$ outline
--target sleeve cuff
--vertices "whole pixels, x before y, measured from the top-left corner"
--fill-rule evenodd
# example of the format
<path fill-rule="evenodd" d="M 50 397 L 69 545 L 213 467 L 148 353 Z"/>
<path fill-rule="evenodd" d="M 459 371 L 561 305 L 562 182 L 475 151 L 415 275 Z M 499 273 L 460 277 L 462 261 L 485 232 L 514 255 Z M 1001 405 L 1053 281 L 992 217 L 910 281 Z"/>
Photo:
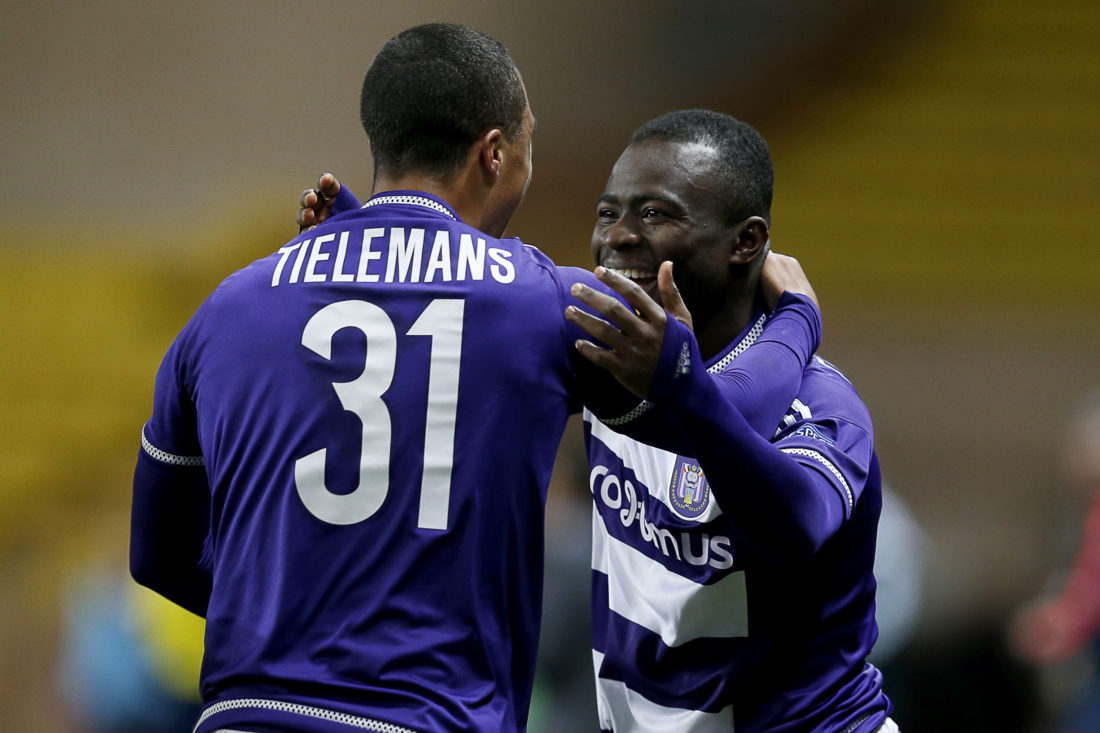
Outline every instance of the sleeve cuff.
<path fill-rule="evenodd" d="M 666 328 L 657 370 L 650 388 L 648 400 L 652 402 L 665 402 L 678 399 L 691 382 L 695 373 L 705 369 L 694 334 L 688 327 L 669 315 L 666 322 Z"/>

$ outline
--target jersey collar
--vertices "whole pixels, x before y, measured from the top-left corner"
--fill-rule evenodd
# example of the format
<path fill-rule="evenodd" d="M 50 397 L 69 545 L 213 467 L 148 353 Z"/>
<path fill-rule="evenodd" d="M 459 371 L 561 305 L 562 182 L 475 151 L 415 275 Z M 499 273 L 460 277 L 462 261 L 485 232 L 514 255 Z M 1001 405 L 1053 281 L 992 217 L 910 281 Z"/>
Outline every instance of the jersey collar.
<path fill-rule="evenodd" d="M 761 312 L 731 344 L 724 352 L 723 356 L 717 357 L 707 368 L 708 373 L 715 374 L 721 373 L 733 360 L 756 342 L 760 338 L 769 314 Z"/>
<path fill-rule="evenodd" d="M 423 192 L 411 190 L 384 191 L 374 196 L 362 205 L 363 209 L 383 205 L 397 205 L 421 207 L 444 215 L 459 223 L 461 220 L 451 207 L 442 200 Z"/>

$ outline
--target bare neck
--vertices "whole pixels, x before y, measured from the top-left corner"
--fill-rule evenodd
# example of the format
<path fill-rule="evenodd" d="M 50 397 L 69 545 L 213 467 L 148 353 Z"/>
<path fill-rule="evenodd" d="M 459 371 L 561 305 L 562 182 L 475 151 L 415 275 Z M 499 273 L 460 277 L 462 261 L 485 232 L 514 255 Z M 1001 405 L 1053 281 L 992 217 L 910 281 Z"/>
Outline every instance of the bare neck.
<path fill-rule="evenodd" d="M 709 307 L 705 304 L 698 305 L 699 312 L 710 312 L 715 314 L 704 321 L 695 320 L 694 328 L 701 355 L 705 361 L 717 356 L 723 350 L 747 327 L 755 315 L 766 307 L 757 282 L 737 282 L 730 288 L 728 297 L 716 307 Z"/>

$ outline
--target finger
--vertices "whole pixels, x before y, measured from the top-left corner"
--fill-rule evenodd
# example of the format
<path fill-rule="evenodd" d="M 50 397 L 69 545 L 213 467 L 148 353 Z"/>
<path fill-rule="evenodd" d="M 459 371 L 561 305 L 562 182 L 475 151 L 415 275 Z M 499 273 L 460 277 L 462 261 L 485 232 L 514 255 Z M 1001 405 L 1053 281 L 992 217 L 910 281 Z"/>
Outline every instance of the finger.
<path fill-rule="evenodd" d="M 324 201 L 331 201 L 340 193 L 341 185 L 334 175 L 329 172 L 324 172 L 318 179 L 316 189 Z"/>
<path fill-rule="evenodd" d="M 677 320 L 691 329 L 693 324 L 690 312 L 684 302 L 673 276 L 673 264 L 670 260 L 661 263 L 658 273 L 658 286 L 664 308 Z"/>
<path fill-rule="evenodd" d="M 614 367 L 617 366 L 617 359 L 612 352 L 599 347 L 591 342 L 584 340 L 576 340 L 575 347 L 582 356 L 595 365 L 614 373 Z"/>
<path fill-rule="evenodd" d="M 643 319 L 629 309 L 619 300 L 611 296 L 593 289 L 581 283 L 574 283 L 571 289 L 571 294 L 579 300 L 610 320 L 623 332 L 636 332 Z"/>
<path fill-rule="evenodd" d="M 297 222 L 301 230 L 316 225 L 316 216 L 314 211 L 308 207 L 304 209 L 300 209 L 297 216 Z"/>
<path fill-rule="evenodd" d="M 299 204 L 300 209 L 313 209 L 317 204 L 318 199 L 316 190 L 312 189 L 304 189 L 300 197 Z"/>
<path fill-rule="evenodd" d="M 583 329 L 590 335 L 613 349 L 621 342 L 622 333 L 611 324 L 574 306 L 568 306 L 565 311 L 566 318 Z"/>
<path fill-rule="evenodd" d="M 663 311 L 645 292 L 641 287 L 631 280 L 605 267 L 599 266 L 593 271 L 597 278 L 617 292 L 634 308 L 635 313 L 648 320 L 659 318 Z"/>

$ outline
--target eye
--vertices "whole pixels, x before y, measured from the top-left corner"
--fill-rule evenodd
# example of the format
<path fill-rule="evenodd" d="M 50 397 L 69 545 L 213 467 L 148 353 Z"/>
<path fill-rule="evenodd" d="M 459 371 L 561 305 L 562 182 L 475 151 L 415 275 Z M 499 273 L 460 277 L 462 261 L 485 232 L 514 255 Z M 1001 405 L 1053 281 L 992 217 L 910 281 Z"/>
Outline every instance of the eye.
<path fill-rule="evenodd" d="M 641 212 L 643 220 L 651 221 L 658 218 L 665 216 L 664 212 L 658 209 L 651 207 L 646 207 Z"/>
<path fill-rule="evenodd" d="M 607 207 L 599 207 L 597 212 L 598 219 L 602 221 L 612 221 L 617 218 L 617 214 L 614 210 Z"/>

